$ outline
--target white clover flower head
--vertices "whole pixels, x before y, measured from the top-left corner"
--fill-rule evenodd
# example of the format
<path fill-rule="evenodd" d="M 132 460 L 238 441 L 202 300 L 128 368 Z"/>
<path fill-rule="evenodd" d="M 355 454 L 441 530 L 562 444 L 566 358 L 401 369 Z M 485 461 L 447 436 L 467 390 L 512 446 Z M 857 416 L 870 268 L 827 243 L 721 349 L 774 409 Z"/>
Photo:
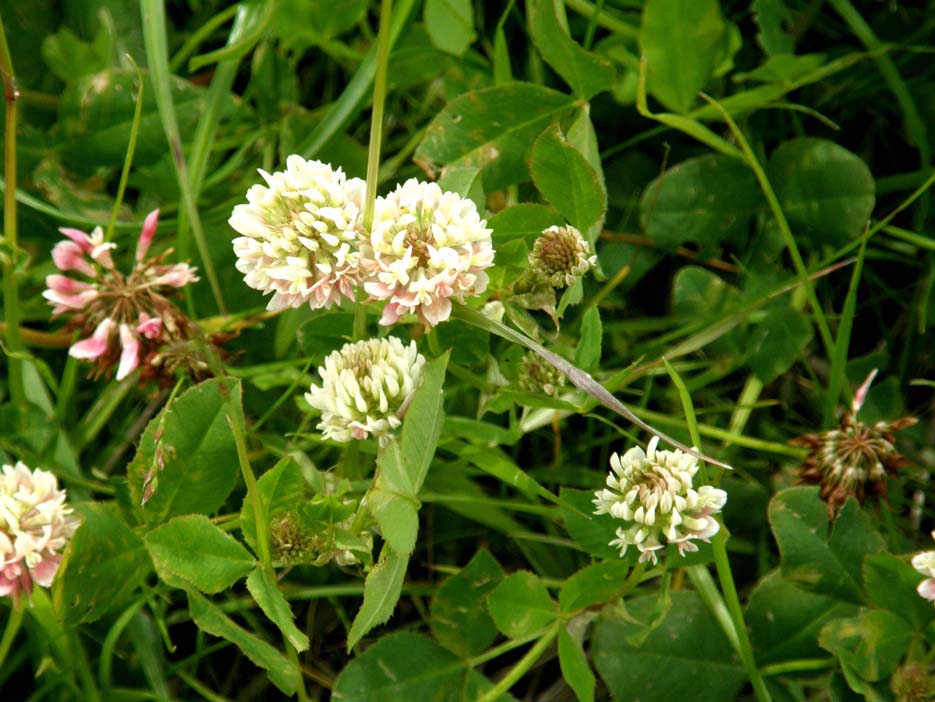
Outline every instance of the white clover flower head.
<path fill-rule="evenodd" d="M 67 237 L 52 249 L 52 260 L 61 272 L 47 276 L 44 296 L 52 307 L 52 316 L 67 316 L 69 328 L 79 329 L 81 338 L 70 347 L 69 354 L 73 357 L 95 363 L 94 375 L 100 375 L 117 367 L 116 380 L 122 380 L 143 364 L 146 371 L 151 370 L 151 360 L 157 350 L 166 344 L 188 338 L 194 327 L 172 300 L 181 288 L 198 281 L 196 269 L 185 263 L 166 264 L 164 260 L 172 250 L 153 256 L 147 255 L 158 227 L 159 209 L 149 213 L 145 219 L 137 243 L 134 266 L 127 275 L 116 269 L 111 253 L 117 245 L 104 241 L 103 228 L 97 227 L 90 234 L 71 228 L 59 229 Z M 86 280 L 76 279 L 76 275 L 84 276 Z"/>
<path fill-rule="evenodd" d="M 935 602 L 935 551 L 927 551 L 915 555 L 912 560 L 912 567 L 927 578 L 917 585 L 917 591 L 920 596 L 930 601 Z M 935 540 L 935 531 L 933 531 L 932 536 Z"/>
<path fill-rule="evenodd" d="M 66 491 L 58 488 L 57 478 L 50 472 L 39 469 L 31 470 L 20 461 L 14 465 L 3 465 L 0 477 L 0 596 L 10 596 L 16 604 L 22 595 L 30 596 L 35 584 L 46 587 L 51 584 L 60 563 L 62 551 L 80 523 L 66 503 Z"/>
<path fill-rule="evenodd" d="M 616 529 L 616 538 L 609 545 L 620 548 L 622 557 L 630 545 L 640 550 L 640 561 L 657 562 L 657 552 L 668 543 L 677 544 L 680 554 L 697 551 L 696 539 L 708 542 L 720 527 L 714 516 L 726 504 L 727 492 L 707 485 L 694 489 L 692 483 L 698 468 L 697 459 L 681 451 L 656 451 L 659 438 L 655 436 L 649 443 L 645 452 L 639 447 L 632 448 L 621 457 L 614 453 L 610 461 L 612 469 L 606 480 L 607 488 L 595 492 L 595 514 L 609 514 L 627 523 Z"/>
<path fill-rule="evenodd" d="M 329 308 L 345 297 L 352 300 L 359 280 L 357 244 L 362 230 L 361 221 L 365 182 L 357 178 L 347 179 L 343 171 L 320 161 L 307 161 L 297 154 L 287 157 L 286 171 L 270 173 L 259 171 L 266 183 L 253 185 L 247 192 L 248 203 L 235 206 L 229 225 L 241 235 L 233 240 L 237 269 L 244 274 L 246 285 L 266 293 L 273 293 L 266 309 L 273 311 L 309 304 L 312 309 Z"/>
<path fill-rule="evenodd" d="M 434 326 L 448 319 L 451 309 L 451 297 L 463 302 L 465 297 L 482 294 L 489 283 L 486 269 L 493 265 L 494 253 L 489 229 L 472 201 L 452 192 L 445 192 L 436 184 L 410 179 L 385 197 L 377 198 L 370 240 L 361 245 L 361 268 L 366 277 L 364 288 L 372 301 L 387 301 L 380 324 L 391 325 L 406 313 L 415 313 L 426 326 Z"/>
<path fill-rule="evenodd" d="M 311 406 L 321 411 L 322 417 L 318 427 L 326 438 L 347 443 L 353 439 L 364 439 L 371 435 L 377 437 L 381 446 L 389 443 L 393 431 L 401 425 L 402 417 L 415 391 L 421 383 L 425 359 L 418 351 L 414 341 L 405 347 L 398 338 L 391 337 L 346 344 L 326 357 L 324 366 L 318 369 L 323 385 L 312 385 L 305 397 Z"/>
<path fill-rule="evenodd" d="M 564 226 L 552 226 L 544 230 L 534 243 L 533 249 L 528 258 L 530 269 L 534 276 L 544 283 L 556 288 L 571 286 L 598 262 L 588 243 L 576 228 L 570 225 Z"/>

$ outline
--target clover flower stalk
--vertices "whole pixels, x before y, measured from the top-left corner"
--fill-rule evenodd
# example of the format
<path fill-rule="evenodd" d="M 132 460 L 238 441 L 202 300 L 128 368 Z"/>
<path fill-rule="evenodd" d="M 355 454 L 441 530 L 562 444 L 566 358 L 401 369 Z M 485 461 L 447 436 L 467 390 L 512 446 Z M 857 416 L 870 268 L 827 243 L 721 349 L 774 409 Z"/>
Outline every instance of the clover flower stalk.
<path fill-rule="evenodd" d="M 35 585 L 47 587 L 52 583 L 62 557 L 61 553 L 80 523 L 66 503 L 66 491 L 59 488 L 56 477 L 50 472 L 39 469 L 32 470 L 20 461 L 14 465 L 3 465 L 0 477 L 0 596 L 10 596 L 16 605 L 23 595 L 30 596 Z"/>
<path fill-rule="evenodd" d="M 100 375 L 117 366 L 116 379 L 121 381 L 142 364 L 150 365 L 157 361 L 158 349 L 168 343 L 187 338 L 194 326 L 171 300 L 185 286 L 198 280 L 195 269 L 185 263 L 168 264 L 164 262 L 171 250 L 150 258 L 148 253 L 157 228 L 159 211 L 155 210 L 146 217 L 137 243 L 134 266 L 127 276 L 116 269 L 111 253 L 117 245 L 104 241 L 103 228 L 97 227 L 90 234 L 71 228 L 59 229 L 67 238 L 53 247 L 52 258 L 60 273 L 47 276 L 44 296 L 52 307 L 53 316 L 68 316 L 68 328 L 80 329 L 82 338 L 70 347 L 69 354 L 75 358 L 95 362 L 92 375 Z"/>
<path fill-rule="evenodd" d="M 657 451 L 658 437 L 654 437 L 649 443 L 645 452 L 639 447 L 630 448 L 622 457 L 614 453 L 610 460 L 612 470 L 606 480 L 607 487 L 594 493 L 595 515 L 608 514 L 626 523 L 616 529 L 616 538 L 608 543 L 619 549 L 622 557 L 630 546 L 635 546 L 640 552 L 639 561 L 657 563 L 657 551 L 669 544 L 675 544 L 682 556 L 698 550 L 694 540 L 708 541 L 720 530 L 715 516 L 726 503 L 727 495 L 723 490 L 707 485 L 694 489 L 693 479 L 698 470 L 698 460 L 682 451 Z"/>
<path fill-rule="evenodd" d="M 318 371 L 323 383 L 319 386 L 313 384 L 305 397 L 309 404 L 321 412 L 321 421 L 318 426 L 325 438 L 343 442 L 375 436 L 382 446 L 389 442 L 393 431 L 401 425 L 403 416 L 414 393 L 421 383 L 425 358 L 418 352 L 414 341 L 405 347 L 398 338 L 390 337 L 346 344 L 326 357 L 324 365 Z"/>
<path fill-rule="evenodd" d="M 445 192 L 436 184 L 410 179 L 387 195 L 376 199 L 372 229 L 368 240 L 362 243 L 360 264 L 364 279 L 364 289 L 372 301 L 386 301 L 380 324 L 389 326 L 406 314 L 415 313 L 427 328 L 449 319 L 453 299 L 460 301 L 484 292 L 488 283 L 486 269 L 493 265 L 494 255 L 491 234 L 472 201 L 452 192 Z"/>
<path fill-rule="evenodd" d="M 247 192 L 248 203 L 235 206 L 229 225 L 241 235 L 233 240 L 237 269 L 244 274 L 246 285 L 271 295 L 267 309 L 273 311 L 309 305 L 312 309 L 329 308 L 344 298 L 353 300 L 355 288 L 360 282 L 358 242 L 362 235 L 362 207 L 366 183 L 358 178 L 347 179 L 342 170 L 318 161 L 307 161 L 296 154 L 287 158 L 285 171 L 270 173 L 258 170 L 266 184 L 254 184 Z"/>

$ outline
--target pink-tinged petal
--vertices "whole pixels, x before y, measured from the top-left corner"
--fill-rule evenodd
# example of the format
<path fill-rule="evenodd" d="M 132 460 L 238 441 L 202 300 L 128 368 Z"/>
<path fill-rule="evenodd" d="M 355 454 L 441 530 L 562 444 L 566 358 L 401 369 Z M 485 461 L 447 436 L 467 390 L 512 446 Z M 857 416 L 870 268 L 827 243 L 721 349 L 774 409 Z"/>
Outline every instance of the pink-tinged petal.
<path fill-rule="evenodd" d="M 79 310 L 84 308 L 98 296 L 98 291 L 94 289 L 89 289 L 73 295 L 66 295 L 53 290 L 46 290 L 41 295 L 48 300 L 53 307 L 53 313 L 58 314 L 68 310 Z"/>
<path fill-rule="evenodd" d="M 110 254 L 110 250 L 116 248 L 116 244 L 110 243 L 101 243 L 93 248 L 90 254 L 92 259 L 106 268 L 111 269 L 114 267 L 113 260 Z"/>
<path fill-rule="evenodd" d="M 69 355 L 75 358 L 87 360 L 92 360 L 97 358 L 106 353 L 109 345 L 109 339 L 116 325 L 112 319 L 106 318 L 100 323 L 91 337 L 80 341 L 72 345 L 69 351 Z"/>
<path fill-rule="evenodd" d="M 166 285 L 171 287 L 180 288 L 199 280 L 196 274 L 195 269 L 184 263 L 180 263 L 172 266 L 164 273 L 153 279 L 152 284 L 156 286 Z"/>
<path fill-rule="evenodd" d="M 69 295 L 78 293 L 92 288 L 93 287 L 90 283 L 81 282 L 60 274 L 53 274 L 46 277 L 45 281 L 47 288 L 56 292 Z"/>
<path fill-rule="evenodd" d="M 935 579 L 929 578 L 922 581 L 917 587 L 918 594 L 927 600 L 935 602 Z"/>
<path fill-rule="evenodd" d="M 423 320 L 433 327 L 448 319 L 450 315 L 452 305 L 450 299 L 446 297 L 440 297 L 434 299 L 430 304 L 421 306 L 418 311 Z"/>
<path fill-rule="evenodd" d="M 161 334 L 163 325 L 162 319 L 158 317 L 150 317 L 147 313 L 143 312 L 139 316 L 140 322 L 136 327 L 135 332 L 149 339 L 155 339 Z"/>
<path fill-rule="evenodd" d="M 852 414 L 856 415 L 861 408 L 866 399 L 871 384 L 878 373 L 878 369 L 874 368 L 869 374 L 861 385 L 856 391 L 852 403 Z"/>
<path fill-rule="evenodd" d="M 62 557 L 59 553 L 44 558 L 36 565 L 29 569 L 33 581 L 41 586 L 46 587 L 50 586 L 59 566 Z"/>
<path fill-rule="evenodd" d="M 139 338 L 129 328 L 126 324 L 120 324 L 120 338 L 122 349 L 116 379 L 119 381 L 124 379 L 138 367 L 139 363 Z"/>
<path fill-rule="evenodd" d="M 59 232 L 66 236 L 78 245 L 84 253 L 90 253 L 94 247 L 90 237 L 86 232 L 72 228 L 64 228 L 59 228 Z"/>
<path fill-rule="evenodd" d="M 74 270 L 90 277 L 96 277 L 96 271 L 87 260 L 84 259 L 84 253 L 81 247 L 72 241 L 65 240 L 56 244 L 52 251 L 52 257 L 55 264 L 60 270 L 65 271 Z"/>
<path fill-rule="evenodd" d="M 148 214 L 144 221 L 138 242 L 135 257 L 137 261 L 142 261 L 146 255 L 156 232 L 159 215 L 159 208 Z"/>
<path fill-rule="evenodd" d="M 396 323 L 402 314 L 402 310 L 400 306 L 389 301 L 384 308 L 379 324 L 383 326 L 388 326 Z"/>

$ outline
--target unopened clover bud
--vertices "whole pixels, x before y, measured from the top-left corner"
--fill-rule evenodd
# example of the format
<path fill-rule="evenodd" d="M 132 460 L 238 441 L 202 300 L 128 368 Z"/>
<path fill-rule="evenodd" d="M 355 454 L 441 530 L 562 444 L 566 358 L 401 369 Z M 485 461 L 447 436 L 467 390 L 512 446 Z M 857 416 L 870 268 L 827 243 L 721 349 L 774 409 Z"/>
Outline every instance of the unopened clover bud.
<path fill-rule="evenodd" d="M 596 265 L 596 257 L 592 254 L 590 246 L 574 226 L 552 226 L 544 230 L 534 243 L 533 250 L 529 255 L 530 272 L 539 280 L 555 288 L 570 287 L 585 274 L 592 266 Z"/>

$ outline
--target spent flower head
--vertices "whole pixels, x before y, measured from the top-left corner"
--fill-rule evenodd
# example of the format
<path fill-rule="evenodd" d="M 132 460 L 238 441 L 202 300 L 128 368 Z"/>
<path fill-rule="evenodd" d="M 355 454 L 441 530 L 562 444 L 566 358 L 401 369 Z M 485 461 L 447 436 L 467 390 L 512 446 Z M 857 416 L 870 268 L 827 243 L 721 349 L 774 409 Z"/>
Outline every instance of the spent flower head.
<path fill-rule="evenodd" d="M 544 230 L 534 243 L 533 249 L 528 258 L 530 271 L 536 280 L 555 288 L 561 288 L 571 286 L 587 272 L 597 261 L 588 243 L 576 228 L 570 225 L 564 226 L 552 226 Z"/>
<path fill-rule="evenodd" d="M 159 211 L 155 210 L 146 217 L 137 243 L 134 266 L 127 276 L 116 269 L 111 253 L 117 245 L 104 241 L 103 228 L 97 227 L 89 234 L 73 228 L 61 228 L 60 232 L 69 238 L 56 244 L 52 252 L 53 261 L 62 273 L 47 276 L 44 296 L 53 307 L 53 316 L 68 317 L 68 327 L 80 330 L 82 338 L 70 347 L 69 353 L 72 357 L 95 362 L 94 375 L 100 375 L 117 366 L 116 378 L 120 381 L 142 364 L 147 367 L 159 348 L 168 343 L 187 339 L 194 333 L 194 325 L 172 301 L 180 289 L 198 280 L 195 269 L 185 263 L 168 264 L 164 262 L 171 249 L 150 258 L 148 252 L 157 228 Z"/>
<path fill-rule="evenodd" d="M 39 469 L 31 470 L 20 461 L 13 465 L 3 465 L 0 477 L 0 596 L 10 596 L 16 604 L 22 595 L 30 596 L 35 584 L 46 587 L 51 584 L 61 560 L 61 552 L 79 525 L 79 520 L 73 516 L 73 510 L 67 506 L 65 489 L 59 489 L 56 477 L 50 472 Z"/>
<path fill-rule="evenodd" d="M 415 313 L 426 326 L 434 326 L 449 318 L 452 298 L 463 301 L 465 297 L 483 294 L 488 282 L 486 269 L 493 265 L 494 253 L 489 229 L 472 201 L 452 192 L 445 192 L 436 184 L 410 179 L 386 196 L 377 198 L 370 238 L 361 245 L 361 269 L 366 277 L 364 288 L 372 301 L 387 301 L 380 324 L 391 325 L 406 313 Z"/>
<path fill-rule="evenodd" d="M 862 422 L 857 416 L 876 371 L 873 371 L 857 391 L 850 412 L 845 412 L 838 426 L 828 431 L 803 435 L 792 440 L 792 444 L 808 447 L 809 451 L 804 463 L 798 470 L 797 479 L 801 482 L 821 485 L 821 498 L 827 502 L 829 515 L 834 516 L 851 495 L 863 503 L 871 494 L 884 499 L 887 491 L 887 476 L 909 463 L 894 447 L 894 433 L 915 424 L 917 420 L 912 417 L 903 417 L 890 422 L 880 421 L 870 424 Z"/>
<path fill-rule="evenodd" d="M 421 383 L 425 359 L 418 351 L 414 341 L 405 347 L 396 336 L 346 344 L 326 357 L 324 366 L 318 370 L 323 383 L 319 386 L 313 384 L 305 397 L 311 406 L 321 411 L 322 415 L 318 428 L 323 432 L 324 437 L 343 442 L 375 436 L 383 446 L 390 441 L 392 432 L 401 425 L 402 417 L 415 391 Z"/>
<path fill-rule="evenodd" d="M 250 287 L 272 295 L 266 309 L 273 311 L 309 304 L 312 309 L 329 308 L 343 298 L 354 299 L 354 288 L 359 282 L 357 242 L 362 233 L 361 220 L 365 182 L 358 178 L 347 179 L 343 171 L 320 161 L 307 161 L 297 154 L 287 157 L 286 170 L 272 173 L 258 170 L 266 184 L 255 184 L 247 192 L 248 203 L 235 206 L 229 225 L 241 235 L 233 240 L 233 248 L 238 259 L 236 265 Z"/>
<path fill-rule="evenodd" d="M 714 516 L 726 504 L 727 492 L 707 485 L 694 489 L 693 479 L 698 470 L 698 459 L 681 451 L 660 451 L 656 449 L 659 439 L 655 436 L 649 443 L 645 452 L 639 447 L 632 448 L 621 457 L 614 452 L 610 461 L 612 469 L 606 480 L 607 488 L 595 492 L 595 515 L 608 514 L 626 523 L 616 529 L 616 538 L 609 545 L 620 548 L 622 557 L 631 545 L 641 551 L 639 560 L 657 562 L 657 551 L 668 543 L 676 544 L 681 555 L 698 550 L 694 539 L 708 542 L 720 527 Z"/>

